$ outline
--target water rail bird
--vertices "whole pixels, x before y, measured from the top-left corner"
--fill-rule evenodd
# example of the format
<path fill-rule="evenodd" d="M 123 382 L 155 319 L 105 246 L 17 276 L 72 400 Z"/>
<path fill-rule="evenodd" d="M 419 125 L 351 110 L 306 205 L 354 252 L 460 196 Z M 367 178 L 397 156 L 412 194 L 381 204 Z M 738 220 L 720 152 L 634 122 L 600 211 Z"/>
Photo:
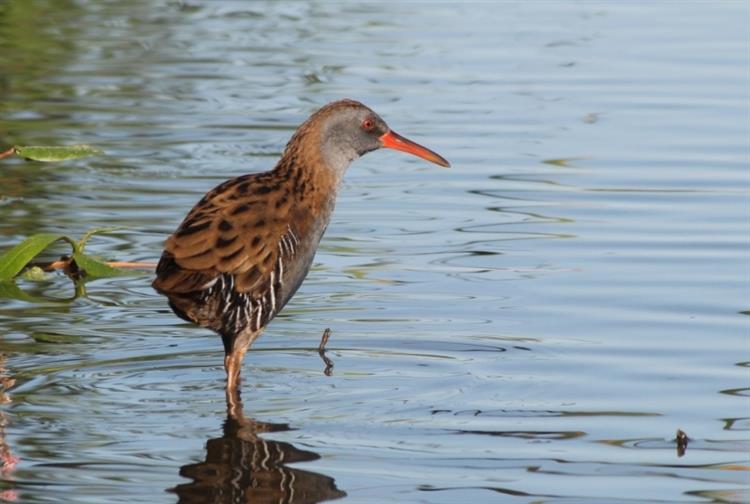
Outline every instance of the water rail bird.
<path fill-rule="evenodd" d="M 392 131 L 382 118 L 365 105 L 353 100 L 341 100 L 327 104 L 310 116 L 293 134 L 275 168 L 266 172 L 243 175 L 224 182 L 207 193 L 192 209 L 174 233 L 167 240 L 157 268 L 153 287 L 168 298 L 170 306 L 177 315 L 200 326 L 212 329 L 222 337 L 225 353 L 224 363 L 227 376 L 227 391 L 237 387 L 242 361 L 247 350 L 265 327 L 293 296 L 306 276 L 334 208 L 336 196 L 346 170 L 352 161 L 368 152 L 381 148 L 390 148 L 411 154 L 445 167 L 451 166 L 442 156 Z"/>

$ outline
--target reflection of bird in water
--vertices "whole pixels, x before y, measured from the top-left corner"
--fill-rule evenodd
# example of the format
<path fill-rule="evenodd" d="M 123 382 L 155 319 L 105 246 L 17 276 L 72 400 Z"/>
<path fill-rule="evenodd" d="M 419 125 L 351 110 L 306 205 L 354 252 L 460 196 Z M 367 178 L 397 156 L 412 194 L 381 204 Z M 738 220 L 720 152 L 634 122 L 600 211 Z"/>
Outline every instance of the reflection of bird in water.
<path fill-rule="evenodd" d="M 314 503 L 344 497 L 346 493 L 336 488 L 334 480 L 325 475 L 285 466 L 290 463 L 310 461 L 320 458 L 318 454 L 296 448 L 292 444 L 260 438 L 261 433 L 291 430 L 288 425 L 259 422 L 244 416 L 239 396 L 235 393 L 228 396 L 228 413 L 223 437 L 207 440 L 206 461 L 183 466 L 180 471 L 181 475 L 194 481 L 179 485 L 173 489 L 182 504 L 239 503 L 267 504 L 274 503 Z"/>
<path fill-rule="evenodd" d="M 228 390 L 236 387 L 244 354 L 265 327 L 292 297 L 306 276 L 335 204 L 336 195 L 345 171 L 353 160 L 368 152 L 381 148 L 389 148 L 406 152 L 443 166 L 450 166 L 441 156 L 393 132 L 377 114 L 362 104 L 351 100 L 341 100 L 324 106 L 301 125 L 293 135 L 276 167 L 271 171 L 241 176 L 227 181 L 206 194 L 193 208 L 176 231 L 166 242 L 157 270 L 154 288 L 169 298 L 171 308 L 181 317 L 220 334 L 224 343 Z"/>

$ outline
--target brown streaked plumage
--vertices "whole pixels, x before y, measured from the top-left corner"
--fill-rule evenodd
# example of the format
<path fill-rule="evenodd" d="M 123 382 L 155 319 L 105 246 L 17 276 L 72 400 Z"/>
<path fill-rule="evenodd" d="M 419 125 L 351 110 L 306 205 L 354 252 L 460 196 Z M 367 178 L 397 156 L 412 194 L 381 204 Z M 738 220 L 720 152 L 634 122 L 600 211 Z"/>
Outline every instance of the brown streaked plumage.
<path fill-rule="evenodd" d="M 328 224 L 340 183 L 350 162 L 367 152 L 383 147 L 408 152 L 443 166 L 449 166 L 447 161 L 435 153 L 394 133 L 379 116 L 361 103 L 350 100 L 342 100 L 325 105 L 300 126 L 292 137 L 276 167 L 268 172 L 245 175 L 226 181 L 207 193 L 194 207 L 166 243 L 153 285 L 156 290 L 168 297 L 171 308 L 181 317 L 220 334 L 224 344 L 228 391 L 236 387 L 242 360 L 246 351 L 268 323 L 292 297 L 306 276 L 321 238 Z"/>

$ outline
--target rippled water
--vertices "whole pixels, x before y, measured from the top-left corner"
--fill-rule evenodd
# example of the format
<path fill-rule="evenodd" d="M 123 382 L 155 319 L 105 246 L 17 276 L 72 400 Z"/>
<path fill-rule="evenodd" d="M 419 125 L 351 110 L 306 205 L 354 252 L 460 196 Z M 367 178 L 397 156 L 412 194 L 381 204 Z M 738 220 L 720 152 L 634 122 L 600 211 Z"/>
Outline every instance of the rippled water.
<path fill-rule="evenodd" d="M 312 502 L 346 496 L 348 502 L 738 502 L 750 500 L 749 259 L 750 8 L 746 2 L 404 4 L 42 1 L 9 0 L 0 5 L 0 145 L 89 143 L 106 150 L 106 156 L 55 165 L 6 160 L 0 163 L 0 245 L 4 248 L 37 231 L 57 231 L 76 236 L 95 226 L 125 226 L 124 230 L 92 239 L 90 250 L 109 259 L 154 261 L 164 240 L 202 193 L 228 177 L 270 168 L 297 124 L 320 105 L 343 96 L 359 99 L 376 109 L 396 130 L 438 151 L 454 164 L 448 171 L 398 153 L 374 152 L 353 164 L 311 276 L 249 354 L 244 367 L 244 410 L 227 420 L 220 339 L 177 319 L 150 286 L 151 275 L 89 281 L 81 293 L 61 274 L 40 282 L 18 281 L 27 296 L 0 300 L 0 351 L 5 393 L 0 432 L 0 500 L 24 502 L 230 502 Z M 334 329 L 328 352 L 336 365 L 327 377 L 315 348 L 325 327 Z M 691 440 L 680 458 L 673 439 L 679 427 Z"/>

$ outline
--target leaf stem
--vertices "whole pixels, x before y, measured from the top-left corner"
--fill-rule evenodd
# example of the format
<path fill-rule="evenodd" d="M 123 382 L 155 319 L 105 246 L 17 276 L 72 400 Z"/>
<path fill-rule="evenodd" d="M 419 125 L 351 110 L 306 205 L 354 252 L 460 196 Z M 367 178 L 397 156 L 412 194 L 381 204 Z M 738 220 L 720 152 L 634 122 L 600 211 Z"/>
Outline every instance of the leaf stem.
<path fill-rule="evenodd" d="M 139 262 L 117 261 L 111 262 L 106 262 L 107 265 L 114 268 L 123 268 L 140 269 L 149 270 L 156 269 L 158 263 L 150 262 Z"/>
<path fill-rule="evenodd" d="M 1 159 L 12 156 L 16 152 L 15 147 L 10 147 L 10 148 L 4 151 L 0 152 L 0 159 Z"/>

